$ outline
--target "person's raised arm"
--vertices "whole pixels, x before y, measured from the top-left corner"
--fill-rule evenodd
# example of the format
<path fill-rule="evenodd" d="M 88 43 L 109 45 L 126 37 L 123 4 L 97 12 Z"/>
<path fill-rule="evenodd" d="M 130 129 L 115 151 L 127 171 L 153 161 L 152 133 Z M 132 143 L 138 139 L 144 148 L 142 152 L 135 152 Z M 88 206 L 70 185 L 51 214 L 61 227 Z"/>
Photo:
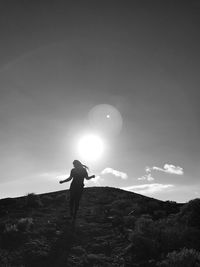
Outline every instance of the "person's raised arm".
<path fill-rule="evenodd" d="M 70 175 L 67 179 L 59 181 L 60 184 L 67 182 L 71 180 L 72 180 L 73 176 L 72 175 L 72 170 L 70 174 Z"/>
<path fill-rule="evenodd" d="M 94 176 L 96 175 L 88 176 L 87 170 L 86 173 L 86 177 L 84 177 L 88 180 L 89 180 L 96 177 Z"/>
<path fill-rule="evenodd" d="M 93 176 L 89 176 L 85 179 L 89 180 L 96 177 L 94 176 L 96 175 L 91 175 Z"/>

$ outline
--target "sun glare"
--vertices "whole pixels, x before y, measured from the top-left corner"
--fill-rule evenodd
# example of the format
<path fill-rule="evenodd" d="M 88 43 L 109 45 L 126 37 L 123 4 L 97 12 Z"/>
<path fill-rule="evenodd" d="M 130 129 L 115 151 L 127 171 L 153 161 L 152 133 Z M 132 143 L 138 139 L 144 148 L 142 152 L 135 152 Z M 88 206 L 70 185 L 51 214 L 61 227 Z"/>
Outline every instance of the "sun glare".
<path fill-rule="evenodd" d="M 96 135 L 91 134 L 83 136 L 79 141 L 78 146 L 78 151 L 81 158 L 88 161 L 95 160 L 99 159 L 102 155 L 103 154 L 104 146 L 102 139 L 98 136 Z"/>

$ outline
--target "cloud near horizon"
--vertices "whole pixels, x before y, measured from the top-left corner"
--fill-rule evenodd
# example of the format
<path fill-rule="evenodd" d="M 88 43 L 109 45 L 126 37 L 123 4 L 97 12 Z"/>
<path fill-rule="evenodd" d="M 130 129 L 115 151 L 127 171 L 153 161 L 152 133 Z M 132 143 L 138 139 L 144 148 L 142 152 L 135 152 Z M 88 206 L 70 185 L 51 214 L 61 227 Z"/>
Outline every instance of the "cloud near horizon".
<path fill-rule="evenodd" d="M 165 164 L 163 168 L 157 167 L 156 166 L 150 167 L 146 167 L 145 170 L 146 174 L 143 176 L 138 178 L 138 180 L 144 180 L 151 181 L 155 180 L 152 176 L 152 172 L 153 170 L 158 171 L 159 171 L 170 174 L 179 175 L 183 175 L 184 173 L 183 168 L 178 166 L 175 166 L 171 164 Z"/>
<path fill-rule="evenodd" d="M 136 192 L 140 194 L 152 194 L 163 191 L 163 190 L 170 189 L 171 189 L 175 186 L 171 184 L 164 184 L 154 183 L 152 184 L 147 184 L 131 186 L 122 188 L 122 189 L 130 191 L 132 191 Z"/>
<path fill-rule="evenodd" d="M 120 177 L 122 179 L 127 179 L 128 177 L 128 175 L 126 173 L 119 171 L 113 169 L 113 168 L 108 167 L 104 169 L 101 173 L 102 175 L 107 174 L 111 174 L 117 177 Z"/>

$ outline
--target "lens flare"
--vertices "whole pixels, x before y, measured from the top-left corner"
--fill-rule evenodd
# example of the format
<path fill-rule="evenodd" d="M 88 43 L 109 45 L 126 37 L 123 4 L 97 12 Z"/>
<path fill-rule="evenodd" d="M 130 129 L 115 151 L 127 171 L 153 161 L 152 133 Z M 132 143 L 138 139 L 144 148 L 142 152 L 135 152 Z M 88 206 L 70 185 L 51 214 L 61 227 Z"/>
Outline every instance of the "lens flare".
<path fill-rule="evenodd" d="M 111 105 L 105 104 L 100 104 L 91 109 L 89 113 L 89 120 L 92 127 L 97 131 L 106 134 L 104 133 L 111 135 L 115 135 L 119 134 L 122 128 L 123 121 L 120 113 L 116 108 Z"/>

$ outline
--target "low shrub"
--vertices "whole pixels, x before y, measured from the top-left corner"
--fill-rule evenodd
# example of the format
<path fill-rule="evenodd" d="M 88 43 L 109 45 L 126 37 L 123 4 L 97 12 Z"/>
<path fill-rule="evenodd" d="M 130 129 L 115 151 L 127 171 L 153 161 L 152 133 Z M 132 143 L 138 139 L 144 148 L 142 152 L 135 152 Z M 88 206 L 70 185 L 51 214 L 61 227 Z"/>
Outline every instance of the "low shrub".
<path fill-rule="evenodd" d="M 9 266 L 9 252 L 7 250 L 1 249 L 0 250 L 0 266 Z"/>
<path fill-rule="evenodd" d="M 24 266 L 23 263 L 23 259 L 21 255 L 20 251 L 9 251 L 4 249 L 0 249 L 0 265 L 1 267 L 5 267 L 20 266 L 20 267 Z"/>
<path fill-rule="evenodd" d="M 182 231 L 184 231 L 184 229 L 181 230 L 181 229 L 175 226 L 173 227 L 167 227 L 161 231 L 160 238 L 160 249 L 165 253 L 170 252 L 174 250 L 176 250 L 183 246 L 184 246 L 182 236 Z"/>
<path fill-rule="evenodd" d="M 33 219 L 31 218 L 22 218 L 18 220 L 17 223 L 17 228 L 18 230 L 23 232 L 31 230 L 31 229 L 33 226 Z"/>
<path fill-rule="evenodd" d="M 198 249 L 200 246 L 200 230 L 197 230 L 199 229 L 193 227 L 189 227 L 183 224 L 179 223 L 179 225 L 173 218 L 171 221 L 167 219 L 165 220 L 161 220 L 157 222 L 156 221 L 155 228 L 156 226 L 156 231 L 154 235 L 157 239 L 158 240 L 160 245 L 159 246 L 160 251 L 165 254 L 179 249 L 185 247 L 189 248 Z"/>
<path fill-rule="evenodd" d="M 5 224 L 5 228 L 4 233 L 12 233 L 10 234 L 14 233 L 18 231 L 17 226 L 16 224 Z"/>
<path fill-rule="evenodd" d="M 200 252 L 193 249 L 191 249 L 183 248 L 182 250 L 178 251 L 174 251 L 168 254 L 166 258 L 162 261 L 158 263 L 157 264 L 158 267 L 200 267 Z"/>
<path fill-rule="evenodd" d="M 2 248 L 7 249 L 15 249 L 17 245 L 18 246 L 22 244 L 26 238 L 26 235 L 25 235 L 19 231 L 18 227 L 17 229 L 17 224 L 11 224 L 7 223 L 6 222 L 4 231 L 1 236 L 1 243 Z"/>

